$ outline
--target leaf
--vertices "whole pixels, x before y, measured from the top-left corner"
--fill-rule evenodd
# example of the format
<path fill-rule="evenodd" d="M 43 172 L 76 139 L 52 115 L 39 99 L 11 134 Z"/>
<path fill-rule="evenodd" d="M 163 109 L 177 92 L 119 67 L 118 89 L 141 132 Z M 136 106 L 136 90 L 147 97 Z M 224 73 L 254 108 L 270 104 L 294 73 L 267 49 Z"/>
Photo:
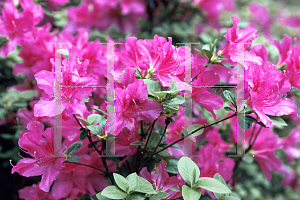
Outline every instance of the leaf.
<path fill-rule="evenodd" d="M 160 98 L 164 98 L 167 94 L 167 92 L 163 91 L 161 92 L 155 92 L 155 95 Z"/>
<path fill-rule="evenodd" d="M 137 176 L 137 181 L 135 185 L 134 184 L 130 190 L 131 191 L 139 192 L 149 194 L 157 194 L 157 193 L 153 188 L 151 183 L 145 179 L 141 177 Z"/>
<path fill-rule="evenodd" d="M 138 181 L 137 178 L 138 177 L 136 173 L 135 172 L 133 173 L 128 175 L 126 178 L 128 180 L 129 184 L 129 192 L 132 191 L 133 186 L 137 184 Z"/>
<path fill-rule="evenodd" d="M 200 177 L 196 184 L 196 186 L 212 192 L 221 193 L 226 193 L 224 194 L 231 193 L 231 191 L 227 186 L 223 184 L 219 181 L 213 178 L 206 177 L 202 177 L 201 179 Z"/>
<path fill-rule="evenodd" d="M 171 157 L 171 155 L 167 149 L 164 150 L 158 153 L 158 155 L 162 156 L 163 157 Z M 161 147 L 158 147 L 156 151 L 158 151 L 164 148 Z M 154 151 L 154 148 L 153 149 Z"/>
<path fill-rule="evenodd" d="M 199 200 L 201 196 L 201 191 L 198 189 L 194 189 L 190 188 L 186 185 L 183 185 L 182 190 L 182 195 L 184 199 L 185 200 Z"/>
<path fill-rule="evenodd" d="M 100 109 L 96 108 L 91 108 L 96 111 L 97 111 L 101 114 L 109 115 L 106 113 L 106 112 Z"/>
<path fill-rule="evenodd" d="M 225 90 L 223 93 L 224 97 L 230 101 L 234 106 L 236 108 L 237 108 L 236 99 L 234 95 L 228 90 Z"/>
<path fill-rule="evenodd" d="M 178 168 L 177 163 L 178 165 L 178 160 L 174 159 L 169 159 L 168 163 L 167 161 L 167 167 L 166 165 L 165 171 L 170 172 L 168 173 L 178 174 Z"/>
<path fill-rule="evenodd" d="M 85 119 L 79 116 L 77 116 L 75 117 L 82 121 L 85 125 L 90 126 L 91 124 Z"/>
<path fill-rule="evenodd" d="M 159 200 L 164 199 L 169 196 L 169 194 L 165 192 L 157 191 L 158 194 L 152 195 L 150 198 L 150 200 Z"/>
<path fill-rule="evenodd" d="M 67 150 L 67 155 L 69 156 L 73 154 L 81 148 L 82 144 L 82 142 L 78 142 L 80 141 L 76 142 L 72 144 L 71 144 Z"/>
<path fill-rule="evenodd" d="M 229 107 L 224 107 L 224 110 L 228 111 L 231 112 L 229 111 L 236 112 L 235 110 Z"/>
<path fill-rule="evenodd" d="M 32 99 L 37 93 L 37 91 L 35 90 L 25 90 L 27 91 L 20 92 L 19 97 L 19 98 L 26 99 Z"/>
<path fill-rule="evenodd" d="M 176 96 L 176 97 L 170 100 L 168 100 L 164 101 L 164 104 L 167 105 L 176 105 L 183 104 L 185 101 L 184 97 L 180 96 Z"/>
<path fill-rule="evenodd" d="M 88 134 L 88 130 L 84 129 L 86 130 L 83 130 L 80 134 L 80 140 L 84 140 L 87 136 Z"/>
<path fill-rule="evenodd" d="M 73 157 L 69 157 L 66 161 L 71 162 L 78 162 L 82 159 L 80 157 L 76 156 L 71 156 Z"/>
<path fill-rule="evenodd" d="M 287 126 L 286 122 L 280 117 L 278 116 L 272 116 L 268 115 L 268 117 L 273 121 L 271 122 L 277 126 Z"/>
<path fill-rule="evenodd" d="M 210 60 L 213 55 L 211 51 L 204 49 L 202 49 L 202 52 L 206 55 L 209 60 Z"/>
<path fill-rule="evenodd" d="M 96 198 L 99 200 L 110 200 L 110 199 L 106 197 L 101 195 L 101 192 L 100 192 L 96 194 Z"/>
<path fill-rule="evenodd" d="M 177 105 L 173 106 L 167 105 L 163 105 L 163 110 L 164 108 L 163 112 L 167 114 L 173 114 L 179 112 L 179 106 Z"/>
<path fill-rule="evenodd" d="M 116 186 L 107 186 L 101 193 L 101 195 L 107 197 L 111 199 L 124 199 L 127 195 L 126 193 L 121 190 Z"/>
<path fill-rule="evenodd" d="M 257 120 L 251 116 L 245 116 L 244 118 L 244 115 L 238 114 L 237 117 L 238 123 L 240 127 L 246 130 L 250 128 L 252 126 L 253 122 L 257 123 Z"/>
<path fill-rule="evenodd" d="M 228 196 L 227 195 L 226 200 L 240 200 L 240 198 L 233 196 Z"/>
<path fill-rule="evenodd" d="M 131 145 L 144 146 L 145 146 L 145 143 L 144 143 L 140 141 L 136 141 L 129 144 Z"/>
<path fill-rule="evenodd" d="M 129 183 L 127 179 L 120 175 L 116 173 L 113 173 L 113 178 L 114 176 L 115 181 L 119 188 L 126 192 L 128 192 L 129 188 Z"/>
<path fill-rule="evenodd" d="M 214 176 L 214 179 L 219 180 L 222 184 L 227 185 L 225 181 L 222 176 L 218 173 L 217 172 Z M 222 195 L 227 196 L 225 194 L 221 193 L 214 193 L 215 196 L 219 199 L 220 196 Z"/>
<path fill-rule="evenodd" d="M 155 81 L 147 79 L 143 79 L 144 83 L 147 84 L 148 94 L 152 95 L 152 96 L 156 97 L 156 96 L 155 92 L 159 92 L 161 91 L 161 87 L 159 83 Z"/>
<path fill-rule="evenodd" d="M 85 103 L 89 102 L 89 97 L 85 97 L 85 98 L 81 100 Z"/>
<path fill-rule="evenodd" d="M 95 126 L 87 126 L 87 128 L 95 134 L 100 135 L 103 133 L 103 128 L 102 127 L 98 125 L 93 125 Z"/>
<path fill-rule="evenodd" d="M 202 125 L 198 124 L 194 124 L 190 126 L 187 128 L 188 133 L 190 133 L 202 127 Z M 201 129 L 191 135 L 192 136 L 198 136 L 202 134 L 204 129 Z"/>
<path fill-rule="evenodd" d="M 150 138 L 147 138 L 148 142 L 147 148 L 148 147 L 156 146 L 158 143 L 160 139 L 160 137 L 158 133 L 156 132 L 152 132 L 152 135 L 151 133 Z"/>
<path fill-rule="evenodd" d="M 108 118 L 103 117 L 100 121 L 99 125 L 102 127 L 105 127 L 107 119 Z"/>
<path fill-rule="evenodd" d="M 69 51 L 66 49 L 59 49 L 55 51 L 66 56 L 69 56 Z M 52 14 L 50 11 L 51 15 L 52 15 Z"/>
<path fill-rule="evenodd" d="M 174 123 L 174 121 L 171 117 L 167 117 L 165 121 L 166 126 L 167 125 L 171 123 Z"/>
<path fill-rule="evenodd" d="M 235 67 L 227 63 L 220 63 L 227 68 L 231 69 Z"/>
<path fill-rule="evenodd" d="M 182 192 L 180 190 L 176 188 L 170 187 L 170 190 L 173 191 L 178 192 Z"/>
<path fill-rule="evenodd" d="M 103 117 L 98 114 L 92 114 L 88 116 L 87 121 L 92 125 L 96 124 L 100 122 L 102 118 Z"/>
<path fill-rule="evenodd" d="M 185 181 L 188 184 L 192 187 L 199 178 L 200 174 L 200 172 L 199 168 L 190 158 L 186 157 L 181 157 L 179 161 L 178 162 L 178 170 L 181 176 Z M 195 175 L 195 177 L 193 177 L 193 172 L 194 168 L 196 170 Z"/>
<path fill-rule="evenodd" d="M 146 194 L 135 192 L 133 193 L 128 196 L 128 200 L 144 200 L 145 199 L 145 195 Z"/>

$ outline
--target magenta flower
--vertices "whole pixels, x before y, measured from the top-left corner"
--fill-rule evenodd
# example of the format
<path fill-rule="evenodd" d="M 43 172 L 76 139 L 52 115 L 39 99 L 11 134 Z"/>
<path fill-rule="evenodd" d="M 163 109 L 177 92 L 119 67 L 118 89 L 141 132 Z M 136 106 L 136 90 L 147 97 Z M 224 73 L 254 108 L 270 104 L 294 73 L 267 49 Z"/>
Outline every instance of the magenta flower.
<path fill-rule="evenodd" d="M 288 137 L 280 139 L 280 142 L 284 149 L 287 156 L 287 161 L 289 162 L 293 162 L 295 158 L 299 158 L 300 156 L 300 152 L 297 146 L 300 142 L 300 133 L 299 129 L 294 129 L 290 134 Z"/>
<path fill-rule="evenodd" d="M 166 198 L 168 199 L 177 198 L 181 196 L 182 196 L 180 192 L 176 192 L 169 189 L 172 187 L 173 188 L 178 188 L 177 185 L 183 186 L 184 184 L 184 180 L 179 178 L 179 174 L 178 172 L 178 176 L 169 177 L 168 173 L 165 170 L 166 165 L 167 165 L 165 161 L 162 161 L 155 165 L 155 166 L 150 175 L 148 171 L 147 172 L 147 167 L 144 167 L 141 171 L 139 175 L 147 180 L 152 184 L 155 183 L 156 185 L 156 190 L 157 190 L 163 187 L 162 192 L 166 192 L 170 195 Z"/>
<path fill-rule="evenodd" d="M 288 61 L 289 53 L 291 46 L 292 38 L 286 35 L 284 35 L 284 39 L 279 43 L 279 42 L 275 40 L 272 44 L 277 47 L 277 48 L 279 52 L 279 58 L 277 64 L 279 66 L 283 65 L 282 64 L 287 62 Z"/>
<path fill-rule="evenodd" d="M 122 74 L 121 79 L 121 83 L 127 89 L 116 88 L 115 91 L 116 96 L 115 109 L 115 113 L 116 113 L 114 125 L 110 125 L 115 127 L 115 135 L 119 134 L 124 127 L 129 131 L 131 131 L 134 129 L 136 121 L 144 121 L 145 123 L 149 123 L 156 119 L 160 114 L 163 110 L 162 105 L 150 99 L 147 99 L 148 95 L 147 85 L 141 80 L 138 80 L 132 83 L 133 79 L 132 78 L 133 72 L 135 70 L 127 68 Z M 126 74 L 131 74 L 131 76 L 127 77 Z"/>
<path fill-rule="evenodd" d="M 213 110 L 217 110 L 223 107 L 223 102 L 222 98 L 218 95 L 217 94 L 208 92 L 207 90 L 218 83 L 220 79 L 219 78 L 217 74 L 213 71 L 204 71 L 199 74 L 197 78 L 197 88 L 193 89 L 192 92 L 192 100 L 193 100 L 198 103 L 202 106 L 213 115 L 213 116 L 216 120 L 217 117 Z"/>
<path fill-rule="evenodd" d="M 36 121 L 34 122 L 30 122 L 27 126 L 28 132 L 24 133 L 20 138 L 19 143 L 20 148 L 24 149 L 32 158 L 24 158 L 18 161 L 17 165 L 12 167 L 12 173 L 17 172 L 21 175 L 26 177 L 37 176 L 42 175 L 42 179 L 39 186 L 43 191 L 48 192 L 51 185 L 58 175 L 63 167 L 62 163 L 63 163 L 66 158 L 62 155 L 61 138 L 54 137 L 54 129 L 52 128 L 44 130 L 44 125 L 40 122 Z"/>
<path fill-rule="evenodd" d="M 88 61 L 83 61 L 83 62 L 66 59 L 62 61 L 62 89 L 61 87 L 62 94 L 61 113 L 67 118 L 74 114 L 78 114 L 82 116 L 85 111 L 86 111 L 86 107 L 82 99 L 91 95 L 93 88 L 89 86 L 95 85 L 96 79 L 91 75 L 86 75 L 86 70 L 88 65 Z M 34 115 L 38 117 L 44 116 L 53 117 L 55 114 L 55 103 L 54 90 L 55 72 L 51 72 L 43 70 L 34 75 L 37 82 L 38 87 L 44 90 L 46 94 L 42 99 L 38 101 L 34 108 Z M 55 66 L 54 60 L 52 60 L 53 70 Z"/>
<path fill-rule="evenodd" d="M 2 12 L 2 16 L 0 18 L 0 35 L 5 35 L 9 40 L 9 42 L 4 44 L 1 48 L 1 53 L 0 51 L 2 57 L 6 57 L 8 53 L 12 52 L 18 44 L 22 44 L 25 42 L 31 41 L 35 38 L 33 36 L 34 26 L 40 23 L 43 18 L 43 10 L 41 6 L 35 5 L 33 1 L 29 0 L 25 0 L 20 2 L 23 10 L 20 14 L 13 2 L 4 3 L 5 8 Z"/>
<path fill-rule="evenodd" d="M 45 192 L 44 191 L 40 189 L 40 183 L 36 184 L 31 185 L 33 186 L 28 186 L 24 188 L 19 190 L 18 192 L 19 194 L 19 198 L 27 200 L 53 200 L 51 193 Z"/>
<path fill-rule="evenodd" d="M 293 113 L 297 110 L 297 106 L 295 104 L 292 100 L 285 98 L 281 97 L 288 92 L 291 87 L 289 82 L 285 80 L 285 77 L 281 71 L 276 69 L 275 66 L 269 63 L 264 63 L 262 66 L 254 65 L 248 69 L 245 73 L 245 77 L 247 85 L 249 89 L 250 97 L 246 102 L 253 110 L 258 116 L 260 121 L 268 127 L 272 124 L 271 119 L 266 115 L 278 116 L 287 115 Z"/>
<path fill-rule="evenodd" d="M 292 86 L 294 86 L 298 88 L 300 88 L 300 55 L 299 50 L 300 52 L 300 47 L 298 46 L 297 46 L 289 48 L 291 49 L 291 53 L 289 58 L 288 61 L 285 73 Z"/>
<path fill-rule="evenodd" d="M 281 163 L 280 159 L 274 156 L 276 149 L 281 148 L 281 145 L 277 135 L 274 133 L 268 128 L 262 128 L 262 129 L 253 146 L 252 147 L 252 153 L 257 161 L 259 166 L 264 173 L 268 181 L 270 181 L 271 177 L 270 171 L 279 171 L 281 167 Z M 245 131 L 245 143 L 247 144 L 251 134 L 252 131 L 253 130 L 249 129 Z M 254 133 L 258 133 L 259 127 L 256 127 Z"/>

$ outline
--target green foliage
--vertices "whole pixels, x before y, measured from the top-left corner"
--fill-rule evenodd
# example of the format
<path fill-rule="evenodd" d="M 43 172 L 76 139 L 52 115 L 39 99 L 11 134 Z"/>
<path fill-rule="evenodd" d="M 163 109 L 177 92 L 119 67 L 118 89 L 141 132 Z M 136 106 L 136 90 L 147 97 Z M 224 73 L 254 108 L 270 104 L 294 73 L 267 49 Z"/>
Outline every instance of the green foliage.
<path fill-rule="evenodd" d="M 237 109 L 236 99 L 234 95 L 228 90 L 225 90 L 223 93 L 224 97 L 230 101 L 233 106 Z"/>
<path fill-rule="evenodd" d="M 82 144 L 82 142 L 78 142 L 80 141 L 76 142 L 72 144 L 71 144 L 67 150 L 67 155 L 69 156 L 73 154 L 81 148 Z"/>
<path fill-rule="evenodd" d="M 198 189 L 193 189 L 187 186 L 188 185 L 183 185 L 182 189 L 182 193 L 184 200 L 199 200 L 201 196 L 201 191 Z"/>
<path fill-rule="evenodd" d="M 102 118 L 103 117 L 97 114 L 92 114 L 88 116 L 87 121 L 92 125 L 99 123 L 100 123 L 100 122 Z"/>
<path fill-rule="evenodd" d="M 82 159 L 81 158 L 77 156 L 74 156 L 67 158 L 66 161 L 71 162 L 78 162 Z"/>
<path fill-rule="evenodd" d="M 178 170 L 180 174 L 184 180 L 189 186 L 193 187 L 193 186 L 197 181 L 199 179 L 200 173 L 199 167 L 189 158 L 187 157 L 182 157 L 178 162 Z M 193 174 L 193 170 L 195 169 L 195 174 Z"/>

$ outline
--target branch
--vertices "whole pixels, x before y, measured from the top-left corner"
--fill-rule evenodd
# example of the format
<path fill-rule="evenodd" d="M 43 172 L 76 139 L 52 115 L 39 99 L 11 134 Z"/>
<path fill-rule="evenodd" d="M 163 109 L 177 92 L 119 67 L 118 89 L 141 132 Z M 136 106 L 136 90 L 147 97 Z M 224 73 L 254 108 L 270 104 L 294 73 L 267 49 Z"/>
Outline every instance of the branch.
<path fill-rule="evenodd" d="M 208 125 L 205 125 L 193 131 L 180 139 L 179 139 L 172 143 L 160 150 L 156 152 L 156 154 L 164 150 L 177 143 L 181 141 L 190 136 L 196 132 L 200 130 L 214 125 L 221 122 L 231 118 L 237 115 L 236 113 L 232 115 L 221 120 L 220 120 Z"/>
<path fill-rule="evenodd" d="M 92 168 L 100 171 L 105 173 L 106 175 L 107 173 L 107 172 L 99 168 L 89 165 L 81 163 L 73 162 L 65 161 L 69 163 L 70 163 L 84 166 Z"/>

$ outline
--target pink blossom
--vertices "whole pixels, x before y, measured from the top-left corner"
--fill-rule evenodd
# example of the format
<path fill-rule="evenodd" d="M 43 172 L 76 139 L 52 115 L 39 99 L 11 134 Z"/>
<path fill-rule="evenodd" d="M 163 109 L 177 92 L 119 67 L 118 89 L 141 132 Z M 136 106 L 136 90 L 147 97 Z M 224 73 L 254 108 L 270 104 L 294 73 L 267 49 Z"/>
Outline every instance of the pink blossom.
<path fill-rule="evenodd" d="M 159 115 L 162 110 L 162 105 L 161 105 L 153 100 L 147 98 L 148 94 L 147 85 L 141 80 L 137 80 L 137 81 L 128 85 L 126 89 L 116 88 L 115 91 L 116 96 L 115 111 L 116 115 L 114 124 L 115 130 L 115 135 L 118 135 L 121 130 L 125 128 L 129 131 L 133 130 L 137 119 L 139 121 L 144 121 L 145 123 L 149 123 L 156 119 Z M 133 70 L 128 68 L 122 73 L 121 79 L 121 83 L 125 86 L 127 82 L 126 74 Z"/>
<path fill-rule="evenodd" d="M 2 12 L 2 16 L 0 18 L 0 35 L 4 35 L 8 38 L 10 42 L 4 44 L 1 50 L 1 56 L 6 57 L 8 53 L 12 52 L 18 44 L 22 44 L 29 41 L 33 41 L 33 36 L 34 26 L 40 23 L 43 17 L 43 10 L 41 6 L 35 5 L 33 1 L 29 0 L 25 0 L 20 2 L 23 10 L 20 14 L 13 2 L 4 3 L 5 8 Z"/>
<path fill-rule="evenodd" d="M 289 91 L 291 87 L 289 82 L 285 80 L 285 77 L 281 71 L 276 69 L 275 66 L 269 63 L 265 63 L 260 66 L 254 65 L 248 69 L 245 73 L 245 77 L 249 89 L 250 97 L 247 101 L 247 103 L 253 110 L 258 116 L 260 121 L 262 121 L 269 128 L 272 123 L 271 119 L 266 115 L 278 116 L 287 115 L 292 113 L 296 111 L 297 107 L 293 101 L 289 99 L 285 98 L 280 98 Z"/>
<path fill-rule="evenodd" d="M 170 195 L 166 198 L 168 199 L 177 198 L 181 196 L 182 196 L 180 192 L 176 192 L 169 189 L 172 187 L 173 188 L 178 188 L 177 185 L 183 186 L 184 184 L 184 180 L 179 178 L 179 173 L 178 176 L 169 177 L 168 173 L 165 170 L 166 165 L 167 165 L 165 161 L 162 161 L 157 164 L 154 167 L 154 168 L 150 175 L 145 166 L 141 171 L 139 175 L 147 180 L 152 184 L 155 183 L 156 185 L 156 190 L 157 190 L 163 187 L 162 192 L 166 192 Z"/>
<path fill-rule="evenodd" d="M 51 185 L 58 175 L 63 167 L 62 163 L 64 162 L 65 158 L 62 153 L 62 149 L 61 145 L 61 138 L 57 137 L 54 137 L 54 129 L 52 128 L 44 130 L 44 125 L 40 122 L 36 121 L 34 122 L 30 122 L 27 126 L 28 132 L 24 133 L 19 140 L 19 144 L 20 148 L 26 150 L 28 154 L 35 158 L 24 158 L 19 161 L 16 166 L 13 166 L 12 173 L 17 172 L 21 175 L 26 177 L 37 176 L 42 175 L 42 179 L 39 186 L 43 191 L 48 192 Z"/>
<path fill-rule="evenodd" d="M 281 143 L 284 149 L 287 156 L 287 161 L 289 162 L 293 162 L 295 158 L 296 158 L 300 157 L 300 153 L 298 148 L 297 147 L 297 146 L 300 142 L 300 133 L 299 129 L 294 129 L 290 134 L 290 135 L 285 138 L 280 139 L 280 143 Z"/>
<path fill-rule="evenodd" d="M 300 46 L 295 46 L 290 48 L 291 49 L 291 53 L 287 65 L 285 72 L 287 78 L 293 87 L 294 86 L 300 89 L 300 55 L 299 50 L 300 52 Z"/>
<path fill-rule="evenodd" d="M 82 99 L 91 95 L 93 88 L 88 86 L 95 86 L 96 80 L 92 75 L 86 75 L 86 70 L 88 65 L 88 61 L 83 61 L 83 62 L 72 60 L 66 59 L 62 61 L 62 68 L 61 66 L 63 72 L 62 77 L 62 85 L 65 86 L 61 88 L 62 94 L 61 112 L 63 113 L 65 118 L 69 117 L 73 114 L 78 114 L 82 116 L 86 108 L 86 107 Z M 54 90 L 55 72 L 51 72 L 43 70 L 34 75 L 37 82 L 38 87 L 44 90 L 46 94 L 34 107 L 34 115 L 38 117 L 44 116 L 53 117 L 55 114 L 55 103 Z M 52 61 L 53 69 L 55 69 L 55 64 L 53 59 Z M 80 88 L 81 85 L 85 88 Z"/>
<path fill-rule="evenodd" d="M 299 176 L 296 170 L 294 170 L 289 167 L 285 165 L 281 165 L 281 167 L 279 171 L 281 173 L 284 175 L 284 180 L 282 182 L 282 186 L 285 187 L 289 186 L 294 189 L 300 189 L 300 185 L 298 181 L 299 177 Z"/>
<path fill-rule="evenodd" d="M 257 161 L 259 166 L 264 173 L 268 181 L 270 181 L 271 177 L 270 171 L 276 171 L 280 170 L 281 164 L 281 163 L 280 159 L 274 156 L 275 151 L 279 148 L 281 148 L 281 145 L 278 136 L 274 133 L 268 128 L 262 128 L 253 146 L 252 147 L 254 157 Z M 252 129 L 249 129 L 245 131 L 245 142 L 247 146 L 251 134 L 252 133 Z M 259 128 L 258 125 L 254 131 L 254 135 L 255 134 L 258 132 Z M 252 141 L 253 143 L 253 138 L 256 136 L 253 136 L 251 143 Z"/>
<path fill-rule="evenodd" d="M 275 40 L 272 44 L 277 47 L 277 48 L 279 52 L 279 58 L 277 64 L 279 66 L 283 65 L 282 64 L 287 62 L 288 61 L 289 53 L 291 46 L 292 38 L 286 35 L 284 35 L 284 39 L 279 43 L 279 42 Z"/>
<path fill-rule="evenodd" d="M 40 189 L 40 183 L 36 184 L 31 185 L 33 186 L 28 186 L 24 188 L 19 190 L 19 198 L 27 200 L 53 200 L 51 193 L 44 192 L 44 191 Z"/>

